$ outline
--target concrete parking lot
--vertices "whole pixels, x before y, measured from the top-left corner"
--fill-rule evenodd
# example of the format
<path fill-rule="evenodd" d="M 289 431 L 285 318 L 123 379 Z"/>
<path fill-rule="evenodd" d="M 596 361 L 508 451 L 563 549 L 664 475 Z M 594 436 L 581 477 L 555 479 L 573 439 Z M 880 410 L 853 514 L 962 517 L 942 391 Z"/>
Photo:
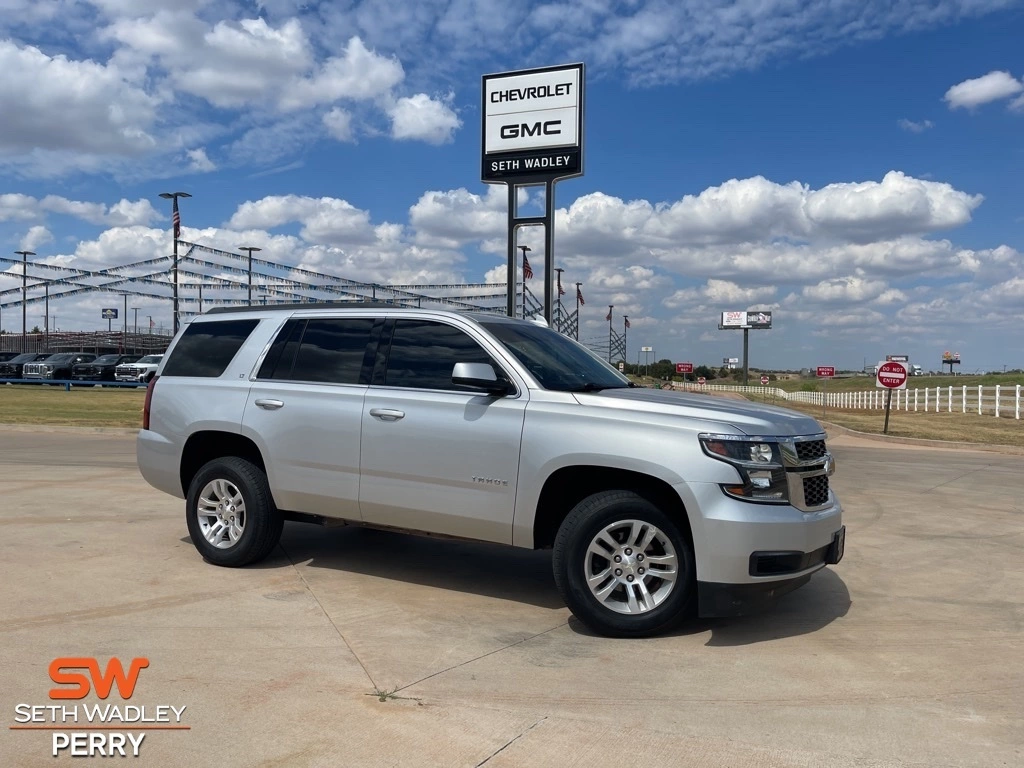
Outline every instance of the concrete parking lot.
<path fill-rule="evenodd" d="M 182 503 L 149 489 L 135 470 L 132 436 L 0 430 L 0 670 L 0 706 L 10 727 L 18 704 L 50 705 L 48 666 L 57 657 L 146 658 L 131 704 L 186 706 L 180 721 L 190 730 L 147 730 L 138 764 L 160 766 L 754 766 L 758 767 L 1024 766 L 1024 456 L 912 448 L 839 437 L 831 442 L 839 465 L 834 484 L 846 504 L 847 557 L 764 614 L 740 619 L 704 621 L 669 636 L 639 641 L 595 638 L 569 616 L 554 588 L 548 554 L 349 528 L 324 529 L 287 523 L 281 547 L 261 566 L 227 571 L 203 563 L 187 538 Z M 0 765 L 52 765 L 50 731 L 3 729 Z"/>

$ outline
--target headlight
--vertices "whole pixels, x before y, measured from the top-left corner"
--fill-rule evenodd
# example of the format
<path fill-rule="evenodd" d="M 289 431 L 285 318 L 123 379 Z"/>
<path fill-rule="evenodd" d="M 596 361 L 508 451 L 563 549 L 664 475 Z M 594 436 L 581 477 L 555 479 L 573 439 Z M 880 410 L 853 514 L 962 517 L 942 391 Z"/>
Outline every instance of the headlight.
<path fill-rule="evenodd" d="M 52 373 L 54 369 L 55 368 L 51 365 L 46 365 L 42 366 L 43 371 L 47 373 Z"/>
<path fill-rule="evenodd" d="M 745 436 L 710 434 L 699 434 L 700 442 L 705 453 L 711 457 L 728 463 L 735 467 L 742 483 L 722 484 L 723 491 L 728 495 L 744 500 L 766 503 L 788 503 L 788 486 L 779 443 L 771 438 L 749 438 Z"/>

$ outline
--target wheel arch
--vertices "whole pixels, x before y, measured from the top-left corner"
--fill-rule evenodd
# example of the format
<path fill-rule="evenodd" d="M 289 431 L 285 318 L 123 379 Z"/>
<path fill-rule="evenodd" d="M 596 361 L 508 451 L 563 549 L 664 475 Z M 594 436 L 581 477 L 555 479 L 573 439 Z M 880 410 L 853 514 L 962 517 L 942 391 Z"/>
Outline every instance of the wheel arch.
<path fill-rule="evenodd" d="M 202 466 L 213 459 L 230 456 L 234 456 L 248 460 L 266 474 L 266 466 L 260 450 L 254 441 L 245 436 L 235 433 L 213 430 L 204 430 L 196 432 L 189 436 L 182 450 L 179 470 L 182 490 L 186 497 L 193 479 Z"/>
<path fill-rule="evenodd" d="M 692 545 L 693 534 L 685 505 L 679 495 L 668 482 L 656 476 L 633 470 L 594 465 L 576 465 L 559 468 L 546 479 L 539 497 L 533 523 L 533 548 L 546 549 L 552 547 L 559 528 L 571 510 L 582 500 L 601 491 L 624 490 L 636 493 L 662 510 L 678 523 Z"/>

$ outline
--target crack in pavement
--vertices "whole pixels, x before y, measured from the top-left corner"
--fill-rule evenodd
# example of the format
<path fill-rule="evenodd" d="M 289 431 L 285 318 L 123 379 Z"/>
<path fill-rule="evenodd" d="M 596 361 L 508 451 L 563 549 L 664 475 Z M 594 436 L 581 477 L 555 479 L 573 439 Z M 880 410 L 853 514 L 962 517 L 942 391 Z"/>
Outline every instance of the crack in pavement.
<path fill-rule="evenodd" d="M 396 689 L 396 691 L 403 691 L 409 688 L 432 678 L 474 662 L 509 649 L 568 625 L 568 620 L 550 628 L 521 639 L 517 641 L 438 671 Z"/>
<path fill-rule="evenodd" d="M 991 468 L 991 465 L 984 465 L 970 470 L 956 477 L 950 479 L 930 488 L 925 489 L 923 492 L 928 493 L 951 483 L 953 483 L 971 474 Z"/>
<path fill-rule="evenodd" d="M 343 642 L 346 647 L 362 668 L 374 689 L 378 690 L 377 685 L 366 666 L 323 605 L 298 567 L 291 555 L 287 551 L 283 545 L 279 543 L 278 545 L 289 561 L 294 571 L 304 586 L 306 590 L 315 602 Z"/>
<path fill-rule="evenodd" d="M 545 716 L 536 721 L 522 732 L 510 740 L 482 761 L 477 764 L 474 768 L 479 768 L 498 754 L 537 726 L 542 722 L 548 718 Z"/>

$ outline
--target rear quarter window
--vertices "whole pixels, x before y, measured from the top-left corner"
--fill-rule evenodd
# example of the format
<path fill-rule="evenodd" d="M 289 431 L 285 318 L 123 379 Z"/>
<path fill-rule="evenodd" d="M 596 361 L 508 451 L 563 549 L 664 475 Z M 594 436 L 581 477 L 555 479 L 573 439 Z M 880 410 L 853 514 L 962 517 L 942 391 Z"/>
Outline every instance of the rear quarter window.
<path fill-rule="evenodd" d="M 198 377 L 220 377 L 260 321 L 253 319 L 193 323 L 188 326 L 176 344 L 162 372 L 163 376 Z"/>

